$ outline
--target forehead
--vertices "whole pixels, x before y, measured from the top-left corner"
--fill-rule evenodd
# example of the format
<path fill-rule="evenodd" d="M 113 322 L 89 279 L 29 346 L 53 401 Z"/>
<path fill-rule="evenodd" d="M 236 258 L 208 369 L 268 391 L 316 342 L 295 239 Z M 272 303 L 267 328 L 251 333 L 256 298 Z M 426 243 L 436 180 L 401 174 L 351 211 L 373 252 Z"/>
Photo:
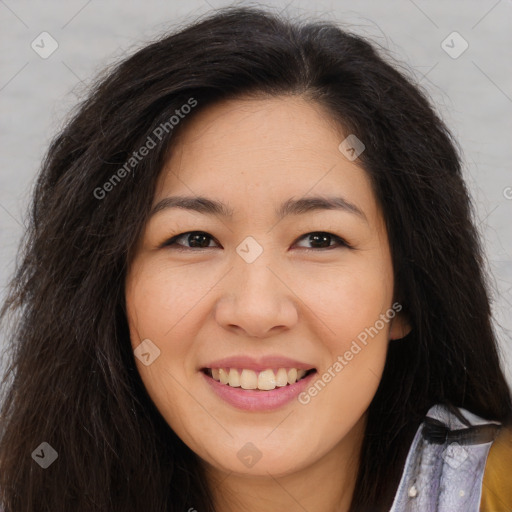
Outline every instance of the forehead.
<path fill-rule="evenodd" d="M 240 155 L 240 151 L 256 156 L 260 159 L 270 159 L 281 156 L 289 160 L 298 160 L 305 153 L 312 157 L 329 149 L 337 155 L 337 148 L 343 134 L 340 128 L 320 105 L 310 102 L 299 96 L 282 96 L 273 98 L 259 97 L 246 97 L 221 101 L 206 107 L 193 115 L 178 134 L 177 145 L 186 150 L 185 145 L 189 146 L 189 152 L 195 152 L 200 148 L 202 153 L 210 153 L 211 157 L 221 160 L 223 155 L 232 159 Z"/>
<path fill-rule="evenodd" d="M 197 112 L 185 124 L 174 141 L 170 155 L 162 171 L 155 196 L 155 202 L 171 194 L 202 195 L 228 201 L 235 211 L 249 200 L 263 208 L 267 203 L 273 205 L 293 196 L 341 194 L 369 209 L 376 206 L 368 175 L 357 163 L 346 158 L 338 146 L 347 136 L 321 106 L 298 96 L 284 96 L 272 98 L 246 98 L 227 100 L 211 105 Z"/>

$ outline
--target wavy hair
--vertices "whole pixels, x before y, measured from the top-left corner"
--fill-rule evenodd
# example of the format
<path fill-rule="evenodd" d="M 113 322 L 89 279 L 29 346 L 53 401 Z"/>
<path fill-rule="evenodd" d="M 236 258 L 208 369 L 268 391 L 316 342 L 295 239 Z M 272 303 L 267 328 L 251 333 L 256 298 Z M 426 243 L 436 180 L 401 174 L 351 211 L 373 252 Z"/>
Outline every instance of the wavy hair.
<path fill-rule="evenodd" d="M 436 403 L 462 407 L 488 419 L 511 422 L 512 410 L 511 395 L 500 366 L 497 341 L 492 324 L 488 288 L 472 204 L 463 179 L 459 147 L 421 89 L 381 55 L 374 44 L 327 21 L 296 22 L 260 8 L 227 7 L 153 41 L 107 71 L 96 83 L 50 146 L 35 184 L 27 229 L 1 316 L 5 324 L 11 319 L 7 342 L 10 358 L 3 378 L 0 449 L 0 502 L 6 512 L 181 511 L 192 507 L 203 512 L 216 511 L 197 456 L 177 437 L 150 400 L 137 371 L 131 347 L 125 309 L 124 282 L 136 242 L 143 231 L 159 175 L 178 132 L 195 113 L 219 100 L 255 93 L 268 96 L 299 95 L 319 104 L 348 133 L 353 133 L 367 145 L 359 163 L 368 174 L 385 218 L 393 262 L 396 294 L 413 328 L 404 339 L 391 342 L 381 383 L 370 406 L 351 512 L 390 509 L 412 438 L 429 407 Z M 152 150 L 126 173 L 118 171 L 170 117 L 193 97 L 198 106 L 173 129 L 165 130 Z M 58 461 L 43 471 L 30 456 L 42 442 L 48 442 L 58 453 Z"/>

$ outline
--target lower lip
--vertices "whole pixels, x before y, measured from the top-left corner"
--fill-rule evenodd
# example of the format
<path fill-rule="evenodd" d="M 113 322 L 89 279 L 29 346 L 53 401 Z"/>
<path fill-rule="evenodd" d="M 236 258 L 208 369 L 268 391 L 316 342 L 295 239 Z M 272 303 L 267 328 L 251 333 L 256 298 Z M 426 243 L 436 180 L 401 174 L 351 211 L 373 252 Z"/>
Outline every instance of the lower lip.
<path fill-rule="evenodd" d="M 250 390 L 246 390 L 223 384 L 202 372 L 201 373 L 214 392 L 223 400 L 236 408 L 248 411 L 269 411 L 279 409 L 294 400 L 309 384 L 315 376 L 317 372 L 313 372 L 306 377 L 293 384 L 281 387 L 277 387 L 273 390 L 266 391 Z"/>

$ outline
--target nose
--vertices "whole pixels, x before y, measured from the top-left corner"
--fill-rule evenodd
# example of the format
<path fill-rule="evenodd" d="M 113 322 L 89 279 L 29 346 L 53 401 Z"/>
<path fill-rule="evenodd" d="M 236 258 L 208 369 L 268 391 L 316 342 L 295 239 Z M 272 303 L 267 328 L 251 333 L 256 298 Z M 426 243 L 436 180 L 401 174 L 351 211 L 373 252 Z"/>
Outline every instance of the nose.
<path fill-rule="evenodd" d="M 233 332 L 237 331 L 248 337 L 265 338 L 292 328 L 298 322 L 298 300 L 293 291 L 293 283 L 288 283 L 285 274 L 266 258 L 261 256 L 255 261 L 249 264 L 241 259 L 235 262 L 234 267 L 223 283 L 223 292 L 215 307 L 215 316 L 217 323 L 225 329 Z"/>

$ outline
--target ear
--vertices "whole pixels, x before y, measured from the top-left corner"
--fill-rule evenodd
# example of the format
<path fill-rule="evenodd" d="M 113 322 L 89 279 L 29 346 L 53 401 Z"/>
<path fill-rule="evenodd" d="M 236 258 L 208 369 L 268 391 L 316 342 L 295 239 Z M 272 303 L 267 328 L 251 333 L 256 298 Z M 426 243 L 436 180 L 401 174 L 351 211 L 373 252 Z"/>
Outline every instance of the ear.
<path fill-rule="evenodd" d="M 403 338 L 411 332 L 412 328 L 408 319 L 407 316 L 402 313 L 397 313 L 395 317 L 391 320 L 390 327 L 390 333 L 389 331 L 390 340 L 397 340 Z"/>

